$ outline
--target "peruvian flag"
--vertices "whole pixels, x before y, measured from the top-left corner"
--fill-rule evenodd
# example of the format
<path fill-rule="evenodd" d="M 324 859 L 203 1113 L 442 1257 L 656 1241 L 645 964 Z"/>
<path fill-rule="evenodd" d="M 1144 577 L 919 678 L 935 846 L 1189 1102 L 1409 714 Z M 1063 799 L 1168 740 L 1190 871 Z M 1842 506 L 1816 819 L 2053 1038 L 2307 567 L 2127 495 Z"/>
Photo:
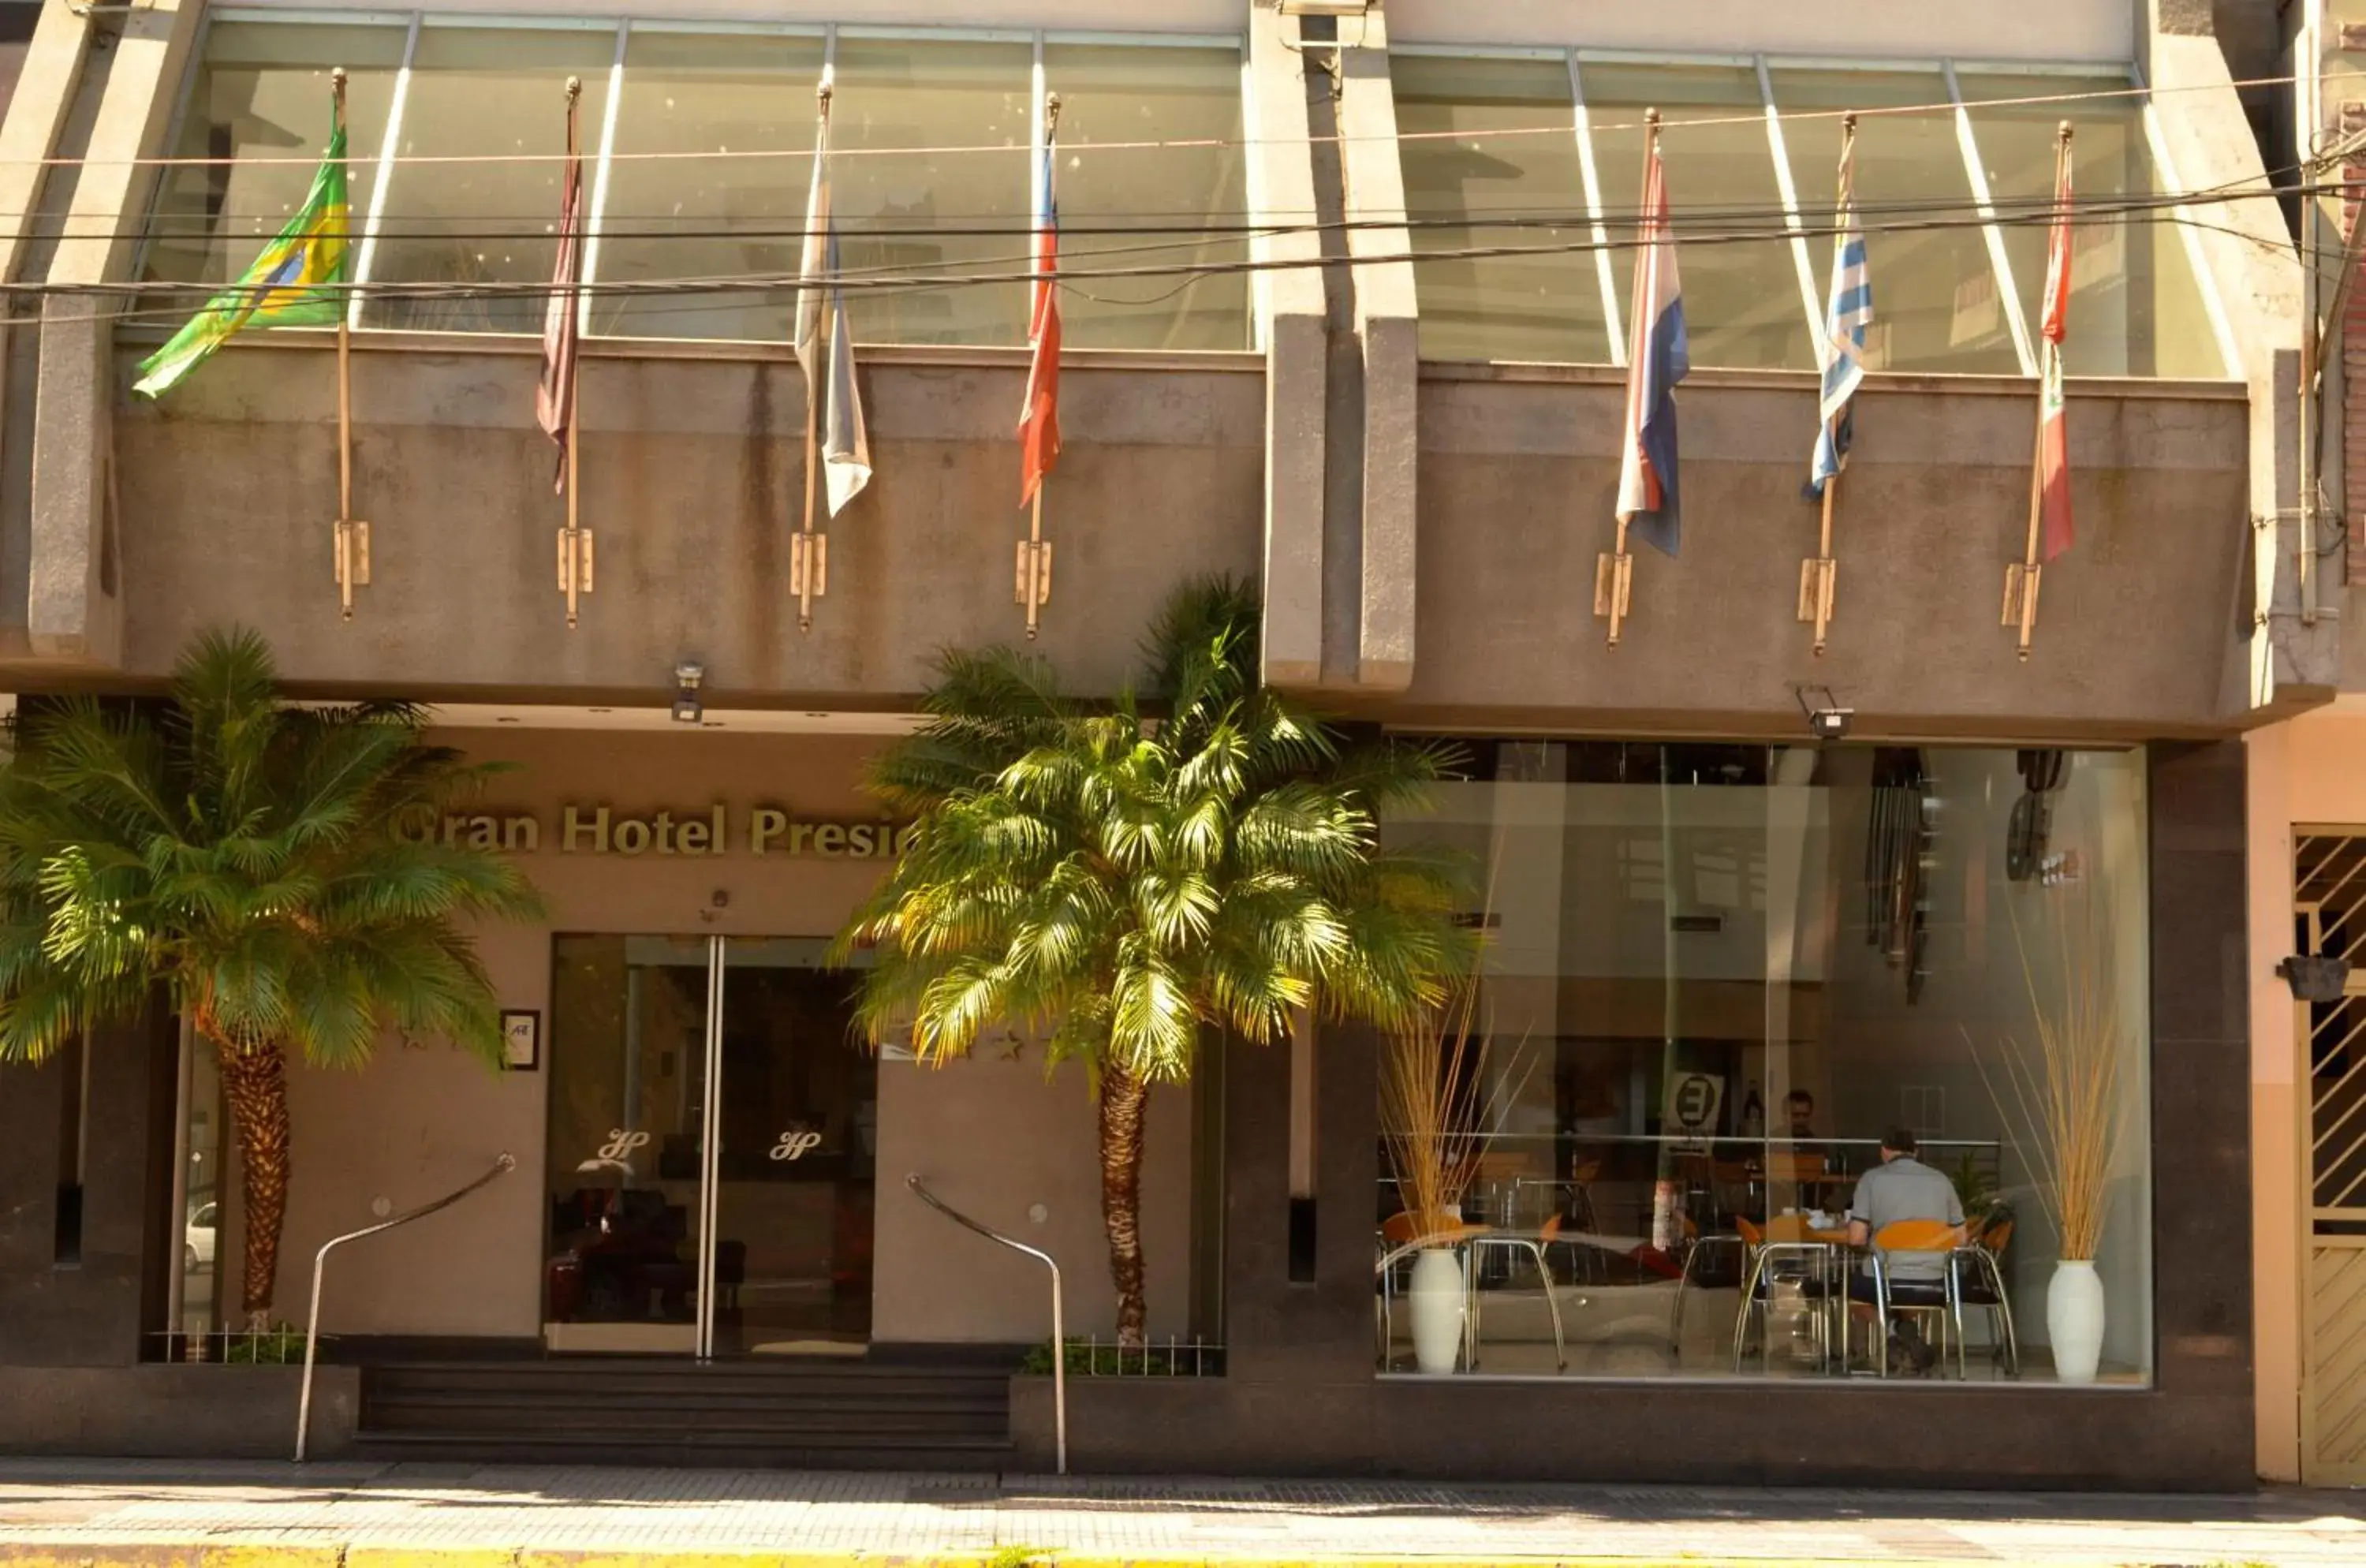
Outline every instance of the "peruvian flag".
<path fill-rule="evenodd" d="M 2062 353 L 2072 285 L 2071 166 L 2067 141 L 2058 147 L 2055 209 L 2050 230 L 2048 267 L 2044 297 L 2041 333 L 2041 389 L 2035 480 L 2040 515 L 2041 559 L 2050 563 L 2070 549 L 2073 535 Z"/>
<path fill-rule="evenodd" d="M 1030 337 L 1033 351 L 1020 431 L 1022 446 L 1022 508 L 1033 502 L 1056 461 L 1062 447 L 1057 408 L 1061 343 L 1061 320 L 1057 295 L 1058 225 L 1054 190 L 1055 148 L 1048 132 L 1035 190 L 1035 247 Z"/>

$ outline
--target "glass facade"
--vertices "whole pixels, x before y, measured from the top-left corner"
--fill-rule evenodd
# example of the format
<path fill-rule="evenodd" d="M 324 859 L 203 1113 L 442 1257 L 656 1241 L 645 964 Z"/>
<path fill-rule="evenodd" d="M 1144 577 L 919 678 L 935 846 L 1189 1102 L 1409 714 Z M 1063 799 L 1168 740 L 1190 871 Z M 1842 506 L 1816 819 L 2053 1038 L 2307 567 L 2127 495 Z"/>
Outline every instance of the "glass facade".
<path fill-rule="evenodd" d="M 2076 197 L 2100 211 L 2079 229 L 2068 368 L 2073 375 L 2220 378 L 2227 374 L 2180 220 L 2172 210 L 2112 210 L 2115 204 L 2174 188 L 2151 161 L 2146 131 L 2152 108 L 2124 74 L 1953 73 L 1942 63 L 1845 67 L 1831 62 L 1718 60 L 1463 56 L 1420 51 L 1393 57 L 1401 130 L 1465 134 L 1404 141 L 1401 154 L 1417 251 L 1529 245 L 1537 256 L 1424 261 L 1417 269 L 1427 356 L 1618 363 L 1617 322 L 1628 289 L 1646 109 L 1658 109 L 1695 367 L 1815 369 L 1829 274 L 1842 114 L 1861 110 L 1854 175 L 1876 308 L 1867 354 L 1875 369 L 2034 375 L 2028 326 L 2043 285 L 2054 127 L 2067 118 L 2076 128 Z M 1591 222 L 1615 302 L 1606 308 L 1588 290 L 1598 259 L 1585 245 Z"/>
<path fill-rule="evenodd" d="M 1441 789 L 1434 813 L 1391 824 L 1398 841 L 1434 842 L 1484 868 L 1474 917 L 1490 935 L 1468 1017 L 1386 1043 L 1383 1181 L 1376 1202 L 1384 1370 L 1497 1375 L 1805 1378 L 1920 1374 L 1977 1382 L 2079 1381 L 2080 1343 L 2098 1358 L 2093 1382 L 2146 1383 L 2153 1339 L 2144 759 L 2140 752 L 1510 741 L 1475 746 L 1468 780 Z M 2067 1192 L 2071 1251 L 2091 1250 L 2102 1307 L 2100 1346 L 2047 1325 Z M 2100 1247 L 2076 1245 L 2078 1194 L 2101 1217 Z M 2056 1114 L 2085 1087 L 2096 1114 L 2066 1135 Z M 1408 1195 L 1448 1188 L 1434 1213 Z"/>
<path fill-rule="evenodd" d="M 1026 342 L 1027 284 L 955 280 L 1029 269 L 1035 144 L 1046 96 L 1062 97 L 1059 197 L 1068 269 L 1217 265 L 1246 256 L 1239 43 L 1183 37 L 1016 33 L 946 35 L 921 28 L 791 28 L 603 19 L 484 22 L 463 17 L 284 22 L 233 12 L 210 23 L 175 137 L 176 155 L 226 162 L 173 167 L 160 189 L 143 275 L 152 280 L 214 285 L 235 278 L 301 200 L 327 131 L 330 69 L 349 70 L 349 160 L 366 328 L 539 333 L 544 305 L 534 295 L 469 296 L 468 284 L 543 284 L 553 271 L 564 143 L 564 80 L 580 77 L 589 216 L 590 330 L 608 335 L 780 343 L 790 332 L 792 288 L 699 288 L 700 281 L 794 274 L 801 254 L 819 83 L 833 82 L 833 194 L 846 276 L 895 282 L 850 293 L 861 342 L 1016 345 Z M 1240 349 L 1251 345 L 1246 276 L 1167 273 L 1070 283 L 1063 299 L 1070 346 Z M 601 294 L 598 284 L 672 285 Z"/>

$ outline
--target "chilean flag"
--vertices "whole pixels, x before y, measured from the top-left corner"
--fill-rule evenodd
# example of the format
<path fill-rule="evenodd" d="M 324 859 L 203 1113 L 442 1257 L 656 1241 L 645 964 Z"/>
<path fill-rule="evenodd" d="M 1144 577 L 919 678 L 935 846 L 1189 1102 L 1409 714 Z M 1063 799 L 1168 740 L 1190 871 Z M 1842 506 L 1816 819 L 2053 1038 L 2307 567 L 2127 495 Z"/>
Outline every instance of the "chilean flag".
<path fill-rule="evenodd" d="M 1645 541 L 1672 558 L 1678 554 L 1680 529 L 1677 426 L 1673 388 L 1688 374 L 1688 345 L 1662 163 L 1655 135 L 1648 150 L 1633 288 L 1628 379 L 1617 516 Z"/>
<path fill-rule="evenodd" d="M 1054 180 L 1056 149 L 1047 135 L 1035 193 L 1035 246 L 1030 336 L 1033 351 L 1020 429 L 1023 462 L 1021 508 L 1032 503 L 1057 459 L 1062 446 L 1057 411 L 1061 343 L 1061 324 L 1056 281 L 1058 266 L 1058 235 Z"/>
<path fill-rule="evenodd" d="M 2041 397 L 2036 482 L 2039 497 L 2041 558 L 2050 563 L 2070 549 L 2073 540 L 2063 357 L 2072 283 L 2071 168 L 2067 143 L 2057 154 L 2057 177 L 2041 328 Z"/>

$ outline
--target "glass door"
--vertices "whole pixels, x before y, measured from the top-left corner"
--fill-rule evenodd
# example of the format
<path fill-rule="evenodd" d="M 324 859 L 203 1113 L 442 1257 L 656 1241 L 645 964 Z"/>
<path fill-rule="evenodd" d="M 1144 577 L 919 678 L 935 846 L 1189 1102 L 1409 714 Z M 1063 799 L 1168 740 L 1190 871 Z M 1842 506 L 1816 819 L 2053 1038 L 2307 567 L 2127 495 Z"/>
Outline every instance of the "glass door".
<path fill-rule="evenodd" d="M 547 1152 L 549 1239 L 544 1280 L 546 1348 L 555 1351 L 693 1352 L 697 1349 L 708 1100 L 711 939 L 563 934 L 555 939 Z"/>
<path fill-rule="evenodd" d="M 823 967 L 819 941 L 722 939 L 718 1123 L 711 1202 L 713 1305 L 705 1335 L 708 1354 L 859 1354 L 869 1339 L 877 1073 L 875 1060 L 851 1032 L 850 976 Z"/>
<path fill-rule="evenodd" d="M 824 966 L 822 941 L 563 934 L 555 939 L 544 1342 L 552 1351 L 720 1355 L 860 1353 L 869 1336 L 876 1068 L 851 1032 L 851 979 Z"/>

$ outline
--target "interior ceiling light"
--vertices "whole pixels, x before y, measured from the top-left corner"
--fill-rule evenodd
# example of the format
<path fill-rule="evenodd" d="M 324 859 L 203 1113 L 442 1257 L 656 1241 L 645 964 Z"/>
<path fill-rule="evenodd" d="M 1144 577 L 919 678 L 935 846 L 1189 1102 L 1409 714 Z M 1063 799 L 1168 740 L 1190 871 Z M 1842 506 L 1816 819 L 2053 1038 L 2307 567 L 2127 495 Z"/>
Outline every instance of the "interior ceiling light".
<path fill-rule="evenodd" d="M 1279 14 L 1286 17 L 1361 17 L 1369 14 L 1373 7 L 1372 0 L 1279 0 Z"/>

